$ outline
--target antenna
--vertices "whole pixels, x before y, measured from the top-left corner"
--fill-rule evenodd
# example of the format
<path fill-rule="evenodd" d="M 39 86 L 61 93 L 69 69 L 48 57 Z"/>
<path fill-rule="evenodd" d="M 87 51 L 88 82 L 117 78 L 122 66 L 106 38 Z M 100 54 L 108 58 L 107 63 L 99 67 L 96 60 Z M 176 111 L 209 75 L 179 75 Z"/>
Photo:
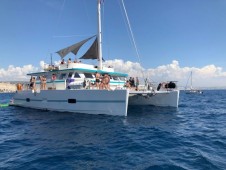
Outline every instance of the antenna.
<path fill-rule="evenodd" d="M 52 53 L 50 53 L 51 61 L 51 67 L 53 65 L 52 62 Z"/>

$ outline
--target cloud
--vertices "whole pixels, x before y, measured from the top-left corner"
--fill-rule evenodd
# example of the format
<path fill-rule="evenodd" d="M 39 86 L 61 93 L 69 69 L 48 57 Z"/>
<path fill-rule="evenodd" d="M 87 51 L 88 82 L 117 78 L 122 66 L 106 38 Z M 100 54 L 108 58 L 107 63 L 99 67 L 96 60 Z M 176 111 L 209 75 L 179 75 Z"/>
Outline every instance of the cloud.
<path fill-rule="evenodd" d="M 186 86 L 191 72 L 192 70 L 193 76 L 193 87 L 226 87 L 226 72 L 220 67 L 211 64 L 200 68 L 192 67 L 181 67 L 178 61 L 174 60 L 169 64 L 159 66 L 155 68 L 150 68 L 146 69 L 142 67 L 139 63 L 135 62 L 128 61 L 124 61 L 120 59 L 116 59 L 114 60 L 108 60 L 104 62 L 104 65 L 109 66 L 114 66 L 115 71 L 127 73 L 133 77 L 139 77 L 142 82 L 142 78 L 148 78 L 149 81 L 158 83 L 168 81 L 178 81 L 178 85 L 182 88 Z M 30 77 L 25 75 L 28 73 L 40 71 L 43 71 L 45 65 L 44 61 L 40 61 L 40 68 L 30 65 L 26 65 L 22 67 L 16 67 L 11 65 L 6 69 L 0 68 L 0 81 L 13 81 L 11 80 L 20 81 L 27 81 Z M 59 61 L 55 61 L 54 64 L 59 64 Z"/>
<path fill-rule="evenodd" d="M 120 71 L 125 72 L 129 74 L 129 76 L 142 78 L 144 77 L 149 79 L 149 81 L 159 83 L 159 82 L 170 81 L 178 81 L 178 85 L 183 88 L 184 87 L 185 87 L 188 81 L 191 72 L 192 70 L 193 76 L 193 86 L 196 87 L 226 87 L 226 72 L 220 67 L 218 67 L 214 65 L 208 65 L 201 68 L 189 67 L 180 67 L 179 62 L 175 60 L 172 61 L 172 63 L 166 65 L 162 65 L 155 68 L 146 69 L 142 67 L 139 63 L 135 63 L 128 61 L 124 62 L 123 60 L 116 59 L 114 60 L 109 60 L 105 62 L 106 65 L 110 65 L 114 67 L 116 71 Z"/>
<path fill-rule="evenodd" d="M 0 68 L 0 81 L 26 81 L 30 78 L 26 75 L 27 73 L 36 72 L 40 70 L 38 68 L 31 65 L 25 65 L 22 67 L 16 67 L 13 65 L 9 65 L 7 69 Z"/>

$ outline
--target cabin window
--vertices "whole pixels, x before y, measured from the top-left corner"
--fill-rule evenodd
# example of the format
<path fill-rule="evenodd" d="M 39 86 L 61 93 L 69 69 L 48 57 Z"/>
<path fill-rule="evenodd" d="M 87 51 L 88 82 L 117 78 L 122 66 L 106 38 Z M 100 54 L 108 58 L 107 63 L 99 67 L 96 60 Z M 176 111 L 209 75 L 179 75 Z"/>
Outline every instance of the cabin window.
<path fill-rule="evenodd" d="M 61 73 L 59 79 L 65 79 L 66 77 L 66 73 L 62 73 L 62 75 Z"/>
<path fill-rule="evenodd" d="M 87 78 L 93 78 L 93 75 L 90 73 L 84 73 L 86 79 Z"/>
<path fill-rule="evenodd" d="M 51 75 L 49 74 L 44 76 L 48 79 L 51 79 Z"/>
<path fill-rule="evenodd" d="M 116 76 L 112 76 L 113 80 L 118 80 L 120 79 Z"/>
<path fill-rule="evenodd" d="M 71 72 L 68 74 L 68 78 L 71 78 L 73 74 L 73 72 Z"/>
<path fill-rule="evenodd" d="M 76 72 L 75 71 L 74 78 L 81 78 L 79 74 Z"/>
<path fill-rule="evenodd" d="M 126 81 L 126 78 L 124 77 L 120 77 L 118 78 L 122 81 Z"/>
<path fill-rule="evenodd" d="M 68 99 L 68 103 L 76 103 L 76 99 Z"/>

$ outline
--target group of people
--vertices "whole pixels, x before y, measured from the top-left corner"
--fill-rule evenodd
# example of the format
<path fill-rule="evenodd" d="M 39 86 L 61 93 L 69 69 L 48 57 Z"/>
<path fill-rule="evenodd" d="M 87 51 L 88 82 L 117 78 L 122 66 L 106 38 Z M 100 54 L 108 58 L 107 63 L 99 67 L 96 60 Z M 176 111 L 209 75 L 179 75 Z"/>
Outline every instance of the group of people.
<path fill-rule="evenodd" d="M 77 61 L 76 58 L 73 62 L 70 57 L 67 61 L 67 64 L 74 63 L 81 63 L 81 61 Z M 63 59 L 62 58 L 61 64 L 66 64 L 65 60 Z"/>
<path fill-rule="evenodd" d="M 47 89 L 46 86 L 46 82 L 47 80 L 45 76 L 43 75 L 44 76 L 39 76 L 40 82 L 40 90 L 46 90 Z M 32 90 L 36 91 L 36 79 L 33 75 L 30 79 L 29 89 L 30 88 Z"/>
<path fill-rule="evenodd" d="M 138 91 L 139 89 L 138 90 L 139 84 L 139 80 L 137 76 L 136 79 L 134 77 L 130 77 L 129 80 L 126 81 L 125 86 L 127 88 L 136 88 L 134 89 Z"/>
<path fill-rule="evenodd" d="M 111 90 L 110 87 L 110 76 L 106 73 L 102 76 L 100 73 L 96 72 L 95 77 L 96 81 L 95 79 L 95 84 L 98 89 L 104 89 Z"/>
<path fill-rule="evenodd" d="M 110 78 L 109 74 L 106 73 L 102 75 L 100 73 L 96 72 L 95 75 L 95 83 L 92 85 L 94 85 L 98 88 L 96 89 L 104 89 L 111 90 L 110 85 Z M 138 90 L 139 82 L 139 81 L 138 77 L 134 78 L 135 77 L 130 77 L 129 80 L 126 81 L 125 86 L 127 88 L 135 88 L 135 90 Z M 40 90 L 46 90 L 47 88 L 47 84 L 46 86 L 47 80 L 45 75 L 41 75 L 43 76 L 39 76 L 40 82 Z M 35 92 L 36 88 L 36 80 L 34 76 L 33 75 L 30 79 L 30 89 L 34 90 Z M 53 83 L 56 79 L 56 74 L 53 74 L 52 77 L 52 78 Z"/>
<path fill-rule="evenodd" d="M 40 90 L 46 90 L 47 88 L 47 79 L 45 75 L 41 75 L 43 76 L 39 76 L 40 84 Z M 36 78 L 33 76 L 31 76 L 30 81 L 29 88 L 32 90 L 36 91 Z M 52 76 L 51 81 L 52 79 L 53 85 L 54 87 L 54 81 L 56 80 L 57 76 L 57 75 L 53 73 Z"/>
<path fill-rule="evenodd" d="M 50 71 L 55 70 L 59 70 L 59 67 L 54 65 L 49 64 L 47 69 L 45 70 Z"/>

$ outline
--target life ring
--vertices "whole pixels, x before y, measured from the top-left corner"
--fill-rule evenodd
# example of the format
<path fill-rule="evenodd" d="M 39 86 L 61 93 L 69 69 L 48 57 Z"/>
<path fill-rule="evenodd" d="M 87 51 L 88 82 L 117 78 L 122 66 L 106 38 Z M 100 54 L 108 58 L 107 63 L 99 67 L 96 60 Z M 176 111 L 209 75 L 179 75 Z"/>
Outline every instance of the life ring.
<path fill-rule="evenodd" d="M 54 74 L 53 73 L 52 78 L 53 81 L 56 80 L 56 75 Z"/>

